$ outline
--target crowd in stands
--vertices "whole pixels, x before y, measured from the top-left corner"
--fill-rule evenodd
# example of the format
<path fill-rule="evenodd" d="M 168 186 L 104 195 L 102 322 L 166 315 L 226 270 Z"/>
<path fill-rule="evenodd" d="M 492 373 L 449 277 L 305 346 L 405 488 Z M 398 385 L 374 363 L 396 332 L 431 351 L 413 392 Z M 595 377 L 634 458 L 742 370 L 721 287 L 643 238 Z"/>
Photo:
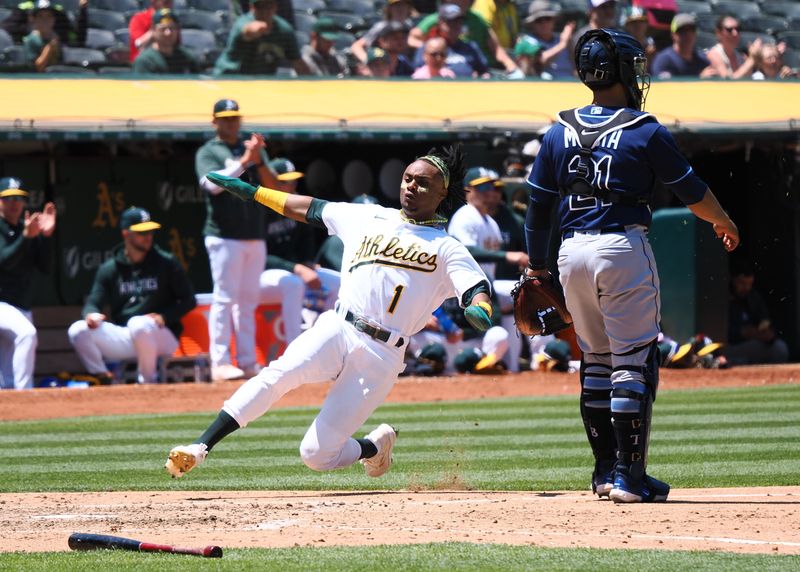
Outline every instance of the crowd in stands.
<path fill-rule="evenodd" d="M 628 1 L 602 0 L 449 0 L 444 4 L 425 0 L 24 0 L 0 0 L 0 72 L 184 74 L 283 76 L 454 78 L 561 79 L 574 77 L 573 50 L 576 41 L 585 31 L 599 27 L 625 29 L 645 46 L 652 76 L 661 79 L 677 77 L 777 79 L 797 77 L 800 64 L 800 1 L 710 0 Z"/>

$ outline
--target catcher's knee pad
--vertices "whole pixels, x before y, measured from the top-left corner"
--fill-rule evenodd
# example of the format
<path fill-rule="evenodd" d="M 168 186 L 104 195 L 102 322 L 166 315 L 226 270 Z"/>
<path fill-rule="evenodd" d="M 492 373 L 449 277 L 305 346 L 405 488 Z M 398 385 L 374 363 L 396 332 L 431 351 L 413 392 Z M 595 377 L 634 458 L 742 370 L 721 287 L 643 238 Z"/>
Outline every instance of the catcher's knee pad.
<path fill-rule="evenodd" d="M 580 371 L 581 390 L 580 405 L 581 414 L 585 430 L 596 460 L 611 460 L 615 458 L 616 440 L 611 421 L 611 397 L 612 385 L 610 377 L 612 372 L 611 366 L 600 363 L 589 363 L 582 361 Z"/>

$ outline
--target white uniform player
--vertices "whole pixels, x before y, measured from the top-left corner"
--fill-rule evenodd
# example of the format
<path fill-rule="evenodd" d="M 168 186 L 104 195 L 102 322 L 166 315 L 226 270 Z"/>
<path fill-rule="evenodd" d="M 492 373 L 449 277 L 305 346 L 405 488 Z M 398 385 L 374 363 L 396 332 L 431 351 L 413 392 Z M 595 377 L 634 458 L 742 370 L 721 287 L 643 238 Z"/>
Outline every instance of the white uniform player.
<path fill-rule="evenodd" d="M 400 195 L 402 211 L 374 205 L 332 203 L 268 189 L 256 189 L 238 180 L 209 174 L 215 183 L 244 198 L 252 198 L 293 219 L 324 224 L 330 233 L 342 238 L 344 249 L 342 280 L 337 310 L 325 312 L 314 325 L 286 348 L 285 354 L 243 385 L 224 405 L 216 421 L 193 445 L 174 447 L 165 468 L 177 478 L 204 460 L 208 450 L 226 435 L 263 415 L 285 393 L 305 383 L 333 381 L 332 387 L 320 411 L 301 442 L 300 454 L 307 467 L 320 471 L 349 466 L 361 458 L 368 476 L 378 477 L 389 469 L 396 432 L 389 424 L 381 424 L 362 440 L 351 437 L 386 398 L 403 366 L 404 351 L 410 336 L 423 328 L 432 312 L 448 297 L 459 297 L 472 324 L 483 331 L 492 324 L 487 278 L 464 246 L 444 233 L 439 208 L 463 199 L 460 182 L 463 171 L 460 148 L 441 154 L 430 154 L 411 163 L 404 172 Z M 454 184 L 449 184 L 453 172 Z"/>
<path fill-rule="evenodd" d="M 469 169 L 464 180 L 464 186 L 467 190 L 467 204 L 460 208 L 453 216 L 447 232 L 468 247 L 475 258 L 481 261 L 481 266 L 489 278 L 503 313 L 500 324 L 508 333 L 508 369 L 512 372 L 518 372 L 521 340 L 514 323 L 512 292 L 516 282 L 512 280 L 494 280 L 495 268 L 497 260 L 508 260 L 524 266 L 527 262 L 527 254 L 520 252 L 504 252 L 499 250 L 502 243 L 502 236 L 498 224 L 489 214 L 490 201 L 499 200 L 499 193 L 495 190 L 494 183 L 499 178 L 496 172 L 480 167 Z"/>

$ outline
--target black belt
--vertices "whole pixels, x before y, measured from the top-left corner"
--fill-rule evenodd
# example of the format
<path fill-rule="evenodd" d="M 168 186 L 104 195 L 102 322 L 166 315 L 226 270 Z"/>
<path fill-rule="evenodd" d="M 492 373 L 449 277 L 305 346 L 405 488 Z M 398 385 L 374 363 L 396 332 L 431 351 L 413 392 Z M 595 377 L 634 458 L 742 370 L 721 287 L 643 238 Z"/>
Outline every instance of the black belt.
<path fill-rule="evenodd" d="M 599 230 L 599 234 L 623 233 L 627 232 L 625 226 L 621 225 L 614 225 L 600 229 Z M 562 233 L 562 240 L 568 239 L 573 237 L 576 232 L 584 232 L 581 230 L 570 229 Z M 583 229 L 589 231 L 596 231 L 599 229 Z"/>
<path fill-rule="evenodd" d="M 345 320 L 353 325 L 355 329 L 373 338 L 386 343 L 391 338 L 391 332 L 371 325 L 361 318 L 354 315 L 351 311 L 348 311 L 344 317 Z M 404 338 L 399 337 L 394 347 L 401 347 L 405 342 Z"/>

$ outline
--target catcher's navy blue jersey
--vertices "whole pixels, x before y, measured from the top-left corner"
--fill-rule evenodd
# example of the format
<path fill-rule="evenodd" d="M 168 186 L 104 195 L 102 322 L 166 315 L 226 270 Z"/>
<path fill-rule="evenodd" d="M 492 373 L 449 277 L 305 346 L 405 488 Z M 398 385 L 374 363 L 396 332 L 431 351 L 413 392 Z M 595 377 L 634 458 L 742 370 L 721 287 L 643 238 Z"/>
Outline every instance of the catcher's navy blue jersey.
<path fill-rule="evenodd" d="M 653 117 L 645 113 L 623 108 L 610 108 L 591 105 L 575 110 L 578 125 L 588 134 L 609 124 L 619 113 L 625 111 L 636 117 L 632 123 L 602 137 L 592 151 L 594 174 L 593 187 L 637 197 L 649 197 L 657 179 L 666 184 L 686 205 L 701 201 L 708 186 L 693 171 L 686 159 L 682 156 L 669 132 Z M 532 188 L 531 202 L 546 205 L 559 198 L 559 189 L 566 188 L 575 177 L 580 145 L 574 130 L 558 122 L 546 134 L 528 181 Z M 589 196 L 567 195 L 560 199 L 558 214 L 561 231 L 599 229 L 623 225 L 651 225 L 651 211 L 647 204 L 631 205 L 614 203 Z"/>

